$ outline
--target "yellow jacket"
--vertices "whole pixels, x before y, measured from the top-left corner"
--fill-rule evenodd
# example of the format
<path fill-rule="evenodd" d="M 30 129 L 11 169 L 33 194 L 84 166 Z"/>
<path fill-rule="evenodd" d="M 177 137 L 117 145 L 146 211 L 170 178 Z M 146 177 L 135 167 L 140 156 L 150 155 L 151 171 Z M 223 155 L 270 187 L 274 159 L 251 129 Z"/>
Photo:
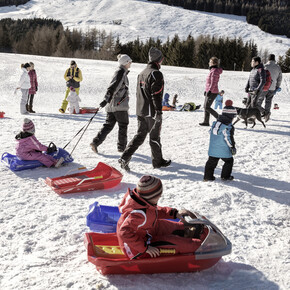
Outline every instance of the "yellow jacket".
<path fill-rule="evenodd" d="M 81 70 L 76 66 L 76 68 L 68 68 L 65 73 L 64 76 L 64 78 L 67 82 L 67 87 L 73 86 L 72 87 L 76 88 L 80 87 L 80 84 L 79 84 L 83 79 Z M 73 76 L 72 80 L 71 78 L 70 80 L 70 76 Z"/>

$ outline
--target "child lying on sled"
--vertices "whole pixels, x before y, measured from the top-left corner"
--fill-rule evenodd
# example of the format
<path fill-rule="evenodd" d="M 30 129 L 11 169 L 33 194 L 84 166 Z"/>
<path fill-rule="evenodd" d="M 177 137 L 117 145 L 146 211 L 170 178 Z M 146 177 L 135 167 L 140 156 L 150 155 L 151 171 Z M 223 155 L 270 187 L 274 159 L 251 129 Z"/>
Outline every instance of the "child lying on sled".
<path fill-rule="evenodd" d="M 175 249 L 175 253 L 193 253 L 201 244 L 200 235 L 202 231 L 202 226 L 192 227 L 185 226 L 183 222 L 176 222 L 165 219 L 180 219 L 184 221 L 184 216 L 196 217 L 192 212 L 184 209 L 179 211 L 174 208 L 157 206 L 158 201 L 161 197 L 163 188 L 161 180 L 153 176 L 143 176 L 139 181 L 136 188 L 132 191 L 128 190 L 123 199 L 119 207 L 121 215 L 117 225 L 117 235 L 120 247 L 125 255 L 131 259 L 137 258 L 156 257 L 160 255 L 159 248 Z"/>
<path fill-rule="evenodd" d="M 56 159 L 51 156 L 41 151 L 46 151 L 47 153 L 51 153 L 57 150 L 55 146 L 50 148 L 40 143 L 35 136 L 35 127 L 33 122 L 29 119 L 25 117 L 23 125 L 22 130 L 15 138 L 17 140 L 16 151 L 16 155 L 19 159 L 24 160 L 38 160 L 47 167 L 53 166 L 58 167 L 63 163 L 63 157 Z"/>

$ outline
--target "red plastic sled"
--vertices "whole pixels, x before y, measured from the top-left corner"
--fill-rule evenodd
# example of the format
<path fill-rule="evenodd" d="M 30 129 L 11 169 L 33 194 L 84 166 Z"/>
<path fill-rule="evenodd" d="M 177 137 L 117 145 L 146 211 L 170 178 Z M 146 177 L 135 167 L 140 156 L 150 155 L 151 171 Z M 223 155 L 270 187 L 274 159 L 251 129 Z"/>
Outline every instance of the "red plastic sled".
<path fill-rule="evenodd" d="M 119 171 L 112 167 L 104 163 L 99 162 L 96 168 L 92 170 L 54 178 L 47 177 L 45 181 L 56 193 L 61 194 L 80 192 L 111 188 L 117 185 L 121 182 L 123 175 Z"/>
<path fill-rule="evenodd" d="M 220 230 L 207 219 L 196 214 L 198 218 L 190 222 L 197 224 L 198 223 L 204 224 L 208 231 L 208 232 L 201 245 L 194 253 L 182 254 L 165 254 L 165 256 L 160 256 L 156 258 L 148 258 L 129 260 L 121 251 L 118 244 L 116 233 L 85 233 L 85 245 L 87 249 L 88 260 L 96 266 L 97 270 L 104 275 L 111 274 L 142 274 L 163 273 L 186 272 L 192 272 L 204 270 L 209 268 L 216 264 L 221 258 L 223 256 L 231 253 L 231 243 L 220 231 Z"/>
<path fill-rule="evenodd" d="M 80 108 L 79 112 L 80 114 L 95 113 L 98 109 L 99 108 L 87 107 L 82 107 L 84 108 Z"/>

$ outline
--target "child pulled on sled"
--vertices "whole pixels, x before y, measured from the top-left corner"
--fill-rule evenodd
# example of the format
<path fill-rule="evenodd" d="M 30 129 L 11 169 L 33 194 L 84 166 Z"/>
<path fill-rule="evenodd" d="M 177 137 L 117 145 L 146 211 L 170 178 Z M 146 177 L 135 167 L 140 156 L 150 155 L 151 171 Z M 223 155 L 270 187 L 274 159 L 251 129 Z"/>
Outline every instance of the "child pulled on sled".
<path fill-rule="evenodd" d="M 163 189 L 162 183 L 160 179 L 153 176 L 148 175 L 142 177 L 137 184 L 136 188 L 133 190 L 128 189 L 119 207 L 121 215 L 117 225 L 117 235 L 120 246 L 123 252 L 128 258 L 132 259 L 140 257 L 141 258 L 156 257 L 160 255 L 160 248 L 175 249 L 175 253 L 193 253 L 201 244 L 200 236 L 203 231 L 203 226 L 199 225 L 193 226 L 187 226 L 182 222 L 177 222 L 166 220 L 179 218 L 184 222 L 184 216 L 196 217 L 192 212 L 184 209 L 178 211 L 177 209 L 168 207 L 161 207 L 157 205 L 158 201 L 162 195 Z"/>
<path fill-rule="evenodd" d="M 224 180 L 233 180 L 234 178 L 231 174 L 234 160 L 232 156 L 236 154 L 236 151 L 234 137 L 234 126 L 232 125 L 232 121 L 237 114 L 236 108 L 232 106 L 233 102 L 230 100 L 225 101 L 225 106 L 222 111 L 222 115 L 218 115 L 217 120 L 218 121 L 214 121 L 210 130 L 210 141 L 208 153 L 209 157 L 207 162 L 206 162 L 204 174 L 204 181 L 211 181 L 215 180 L 214 171 L 218 163 L 219 159 L 223 159 L 224 163 L 221 174 L 221 178 Z"/>
<path fill-rule="evenodd" d="M 63 161 L 63 157 L 56 159 L 46 153 L 51 153 L 57 150 L 55 145 L 49 148 L 47 146 L 43 145 L 39 142 L 35 136 L 35 126 L 31 119 L 25 118 L 23 123 L 22 130 L 19 134 L 16 135 L 15 139 L 17 140 L 16 151 L 16 155 L 19 159 L 24 160 L 38 160 L 47 167 L 53 167 L 51 166 L 59 167 Z M 42 151 L 47 151 L 43 154 Z"/>

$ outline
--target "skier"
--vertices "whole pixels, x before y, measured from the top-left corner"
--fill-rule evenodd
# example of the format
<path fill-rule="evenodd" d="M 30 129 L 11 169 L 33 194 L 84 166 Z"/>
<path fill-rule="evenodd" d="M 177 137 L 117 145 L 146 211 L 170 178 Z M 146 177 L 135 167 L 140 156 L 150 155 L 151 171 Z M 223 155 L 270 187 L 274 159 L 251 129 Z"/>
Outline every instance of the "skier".
<path fill-rule="evenodd" d="M 118 58 L 119 67 L 115 72 L 112 80 L 108 88 L 104 100 L 100 104 L 100 108 L 106 106 L 107 115 L 105 123 L 102 128 L 94 139 L 90 145 L 92 149 L 95 153 L 98 153 L 97 147 L 102 144 L 106 137 L 112 130 L 117 122 L 119 127 L 117 148 L 119 152 L 123 152 L 126 147 L 127 143 L 127 129 L 129 122 L 128 109 L 129 111 L 129 82 L 128 77 L 129 69 L 132 63 L 132 59 L 128 55 L 124 54 L 119 54 L 117 58 Z"/>
<path fill-rule="evenodd" d="M 164 86 L 164 82 L 163 75 L 160 71 L 161 64 L 163 60 L 163 55 L 161 51 L 154 47 L 151 47 L 149 51 L 149 62 L 146 68 L 138 75 L 137 86 L 136 114 L 138 119 L 138 126 L 137 133 L 128 145 L 119 160 L 121 167 L 127 171 L 130 171 L 129 164 L 131 158 L 134 153 L 145 140 L 148 133 L 149 135 L 149 143 L 151 148 L 152 158 L 152 164 L 154 168 L 166 167 L 171 164 L 171 160 L 164 160 L 162 154 L 160 136 L 162 120 L 162 98 Z"/>
<path fill-rule="evenodd" d="M 128 189 L 119 207 L 121 215 L 117 225 L 117 235 L 120 247 L 125 255 L 130 259 L 139 257 L 141 258 L 152 257 L 156 257 L 160 255 L 159 248 L 171 248 L 175 249 L 176 253 L 193 253 L 201 244 L 200 236 L 203 230 L 203 226 L 185 226 L 183 222 L 174 222 L 165 219 L 180 219 L 184 222 L 184 216 L 189 216 L 192 218 L 196 218 L 192 212 L 184 209 L 178 211 L 177 209 L 168 207 L 161 207 L 157 205 L 158 201 L 162 195 L 163 189 L 162 183 L 160 179 L 150 175 L 141 177 L 134 190 Z"/>
<path fill-rule="evenodd" d="M 73 114 L 75 110 L 76 115 L 77 114 L 79 114 L 79 102 L 81 102 L 81 100 L 79 96 L 78 96 L 74 87 L 70 87 L 70 92 L 67 98 L 67 100 L 69 104 L 69 113 L 72 114 Z"/>
<path fill-rule="evenodd" d="M 210 132 L 210 141 L 208 153 L 209 157 L 205 167 L 204 176 L 204 181 L 211 181 L 215 180 L 214 171 L 218 163 L 219 159 L 223 159 L 224 163 L 221 174 L 221 178 L 224 180 L 233 180 L 234 178 L 231 174 L 234 160 L 232 156 L 236 154 L 236 150 L 234 138 L 234 128 L 232 124 L 232 119 L 238 114 L 231 100 L 228 100 L 225 102 L 225 106 L 222 111 L 222 115 L 219 115 L 216 121 L 213 122 Z"/>

